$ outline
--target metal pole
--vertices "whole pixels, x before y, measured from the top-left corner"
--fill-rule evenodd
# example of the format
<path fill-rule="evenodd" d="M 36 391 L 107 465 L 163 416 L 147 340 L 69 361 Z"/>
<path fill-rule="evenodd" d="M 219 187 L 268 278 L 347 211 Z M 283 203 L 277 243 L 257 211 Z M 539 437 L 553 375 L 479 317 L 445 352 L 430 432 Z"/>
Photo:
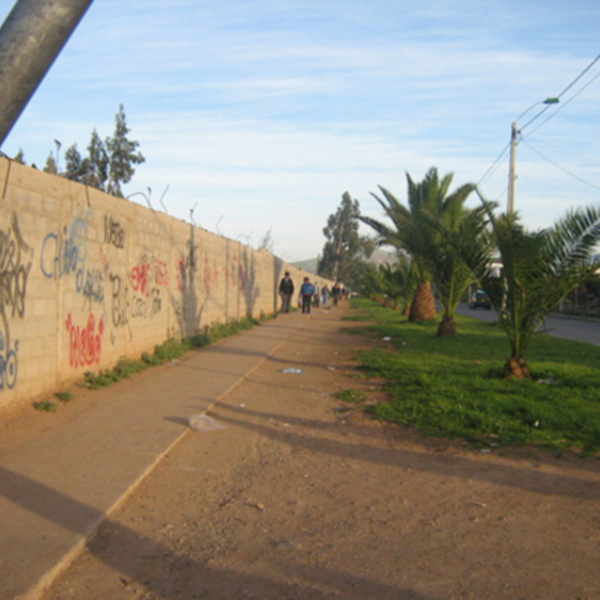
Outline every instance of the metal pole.
<path fill-rule="evenodd" d="M 507 213 L 511 215 L 514 211 L 515 185 L 515 181 L 516 177 L 515 173 L 516 153 L 518 130 L 517 122 L 512 122 L 511 133 L 510 159 L 509 168 L 509 183 L 508 192 Z"/>
<path fill-rule="evenodd" d="M 27 104 L 93 0 L 19 0 L 0 29 L 0 145 L 2 145 Z"/>

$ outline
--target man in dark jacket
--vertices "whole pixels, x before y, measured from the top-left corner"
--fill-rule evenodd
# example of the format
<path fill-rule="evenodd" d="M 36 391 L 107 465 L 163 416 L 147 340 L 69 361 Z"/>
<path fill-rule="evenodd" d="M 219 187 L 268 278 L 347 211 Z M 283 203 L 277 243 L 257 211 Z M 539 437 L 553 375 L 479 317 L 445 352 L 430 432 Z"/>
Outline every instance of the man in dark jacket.
<path fill-rule="evenodd" d="M 285 313 L 289 313 L 291 301 L 292 297 L 294 293 L 294 283 L 290 277 L 290 273 L 286 271 L 284 278 L 280 281 L 279 291 L 282 301 L 282 307 L 281 312 Z"/>

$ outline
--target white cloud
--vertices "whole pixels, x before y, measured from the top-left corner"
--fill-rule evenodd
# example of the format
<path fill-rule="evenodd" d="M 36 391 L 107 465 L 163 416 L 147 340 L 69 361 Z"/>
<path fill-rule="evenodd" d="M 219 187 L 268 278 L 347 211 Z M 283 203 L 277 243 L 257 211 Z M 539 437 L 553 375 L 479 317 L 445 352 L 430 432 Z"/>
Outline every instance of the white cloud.
<path fill-rule="evenodd" d="M 364 210 L 381 216 L 368 193 L 381 183 L 403 197 L 406 171 L 419 178 L 433 165 L 455 173 L 455 182 L 478 181 L 508 142 L 511 122 L 527 107 L 562 90 L 597 54 L 597 25 L 600 9 L 592 0 L 575 0 L 566 12 L 558 0 L 447 3 L 437 0 L 403 4 L 393 0 L 345 0 L 285 2 L 281 0 L 173 0 L 168 3 L 156 0 L 105 0 L 93 4 L 2 149 L 10 155 L 22 147 L 28 160 L 43 164 L 56 138 L 66 147 L 75 142 L 84 150 L 94 127 L 104 137 L 111 134 L 120 101 L 124 103 L 133 138 L 139 140 L 146 159 L 128 189 L 130 194 L 151 187 L 154 203 L 169 184 L 165 201 L 169 211 L 184 219 L 197 201 L 198 220 L 209 229 L 219 228 L 231 237 L 252 233 L 255 241 L 272 226 L 278 251 L 298 260 L 316 254 L 324 244 L 321 229 L 346 190 L 361 201 Z M 599 186 L 594 169 L 572 156 L 575 152 L 591 158 L 598 155 L 600 80 L 591 85 L 531 137 L 531 143 L 552 143 L 548 157 Z M 597 192 L 565 174 L 521 144 L 518 148 L 517 202 L 532 226 L 548 224 L 568 203 L 597 200 Z M 503 197 L 507 179 L 506 160 L 482 186 L 491 198 Z M 0 0 L 0 13 L 9 11 L 12 0 Z"/>

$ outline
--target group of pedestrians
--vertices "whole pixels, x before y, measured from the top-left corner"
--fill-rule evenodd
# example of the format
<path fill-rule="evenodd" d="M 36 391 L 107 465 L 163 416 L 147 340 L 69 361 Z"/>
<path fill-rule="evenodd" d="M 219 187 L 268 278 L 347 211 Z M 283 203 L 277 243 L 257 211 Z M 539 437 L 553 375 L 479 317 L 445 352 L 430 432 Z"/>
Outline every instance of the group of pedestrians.
<path fill-rule="evenodd" d="M 325 285 L 321 291 L 318 284 L 313 284 L 308 277 L 304 277 L 303 282 L 300 288 L 298 302 L 302 309 L 303 314 L 310 314 L 312 306 L 320 307 L 321 303 L 325 306 L 329 300 L 330 292 L 328 287 Z M 279 286 L 279 291 L 282 301 L 282 305 L 281 312 L 286 313 L 290 311 L 295 289 L 294 283 L 290 276 L 290 272 L 286 272 Z M 336 283 L 331 290 L 334 305 L 337 305 L 341 294 L 341 287 Z"/>

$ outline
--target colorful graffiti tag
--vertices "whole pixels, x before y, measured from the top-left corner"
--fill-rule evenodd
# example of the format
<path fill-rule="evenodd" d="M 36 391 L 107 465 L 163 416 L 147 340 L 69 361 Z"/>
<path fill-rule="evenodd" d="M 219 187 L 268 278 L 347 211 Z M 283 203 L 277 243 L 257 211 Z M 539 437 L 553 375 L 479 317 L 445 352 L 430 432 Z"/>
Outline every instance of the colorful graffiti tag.
<path fill-rule="evenodd" d="M 143 296 L 148 297 L 151 295 L 151 289 L 153 285 L 160 286 L 168 286 L 169 282 L 168 268 L 166 263 L 152 254 L 142 253 L 139 259 L 138 264 L 133 267 L 131 274 L 131 285 L 133 290 Z"/>
<path fill-rule="evenodd" d="M 75 368 L 83 366 L 88 366 L 100 363 L 102 355 L 102 340 L 104 329 L 104 322 L 101 318 L 96 328 L 96 320 L 94 314 L 90 313 L 86 324 L 82 327 L 75 325 L 71 314 L 69 314 L 66 323 L 66 327 L 69 334 L 69 353 L 70 365 Z"/>

